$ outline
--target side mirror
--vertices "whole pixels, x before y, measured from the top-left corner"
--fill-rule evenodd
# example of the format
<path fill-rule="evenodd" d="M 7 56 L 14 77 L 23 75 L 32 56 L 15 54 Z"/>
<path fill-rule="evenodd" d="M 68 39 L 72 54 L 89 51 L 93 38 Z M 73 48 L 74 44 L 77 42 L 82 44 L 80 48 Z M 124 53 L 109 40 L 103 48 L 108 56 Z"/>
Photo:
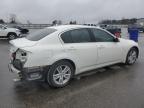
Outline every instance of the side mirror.
<path fill-rule="evenodd" d="M 119 42 L 119 39 L 118 38 L 114 38 L 114 42 Z"/>

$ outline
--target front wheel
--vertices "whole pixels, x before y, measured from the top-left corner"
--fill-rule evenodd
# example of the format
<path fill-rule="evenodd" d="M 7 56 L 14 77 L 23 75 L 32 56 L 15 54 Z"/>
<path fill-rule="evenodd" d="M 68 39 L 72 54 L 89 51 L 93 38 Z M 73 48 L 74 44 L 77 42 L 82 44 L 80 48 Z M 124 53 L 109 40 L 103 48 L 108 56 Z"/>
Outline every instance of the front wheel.
<path fill-rule="evenodd" d="M 8 39 L 11 40 L 16 39 L 17 35 L 14 33 L 9 33 L 8 35 Z"/>
<path fill-rule="evenodd" d="M 133 65 L 136 61 L 138 56 L 138 52 L 136 48 L 131 48 L 129 52 L 128 53 L 126 60 L 126 64 L 131 65 Z"/>
<path fill-rule="evenodd" d="M 74 71 L 74 69 L 72 65 L 70 65 L 72 64 L 66 61 L 61 61 L 59 62 L 58 62 L 52 65 L 47 74 L 47 78 L 46 79 L 48 83 L 51 87 L 55 87 L 58 88 L 66 86 L 69 82 L 73 75 Z"/>

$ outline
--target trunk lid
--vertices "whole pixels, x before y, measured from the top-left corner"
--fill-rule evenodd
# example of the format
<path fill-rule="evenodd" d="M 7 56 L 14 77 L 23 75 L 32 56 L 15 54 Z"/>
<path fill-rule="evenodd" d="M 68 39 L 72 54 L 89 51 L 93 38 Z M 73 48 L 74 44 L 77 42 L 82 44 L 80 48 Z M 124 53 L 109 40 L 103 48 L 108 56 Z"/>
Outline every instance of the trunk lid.
<path fill-rule="evenodd" d="M 18 38 L 20 39 L 11 40 L 10 43 L 11 44 L 14 46 L 19 48 L 28 47 L 34 46 L 37 42 L 35 41 L 31 41 L 25 38 Z"/>
<path fill-rule="evenodd" d="M 18 38 L 20 39 L 11 40 L 10 43 L 11 44 L 10 47 L 10 52 L 12 53 L 13 52 L 17 52 L 15 51 L 19 48 L 30 47 L 36 45 L 37 42 L 36 41 L 32 41 L 28 40 L 25 38 Z"/>

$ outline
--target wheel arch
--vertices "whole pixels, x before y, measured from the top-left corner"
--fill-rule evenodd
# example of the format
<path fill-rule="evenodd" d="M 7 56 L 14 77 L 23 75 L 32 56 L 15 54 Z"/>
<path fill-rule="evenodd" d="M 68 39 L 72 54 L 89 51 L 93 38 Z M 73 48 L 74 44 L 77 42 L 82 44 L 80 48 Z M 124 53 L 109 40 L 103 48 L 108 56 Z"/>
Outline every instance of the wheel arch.
<path fill-rule="evenodd" d="M 122 61 L 123 63 L 127 63 L 126 62 L 128 55 L 128 54 L 132 48 L 135 48 L 137 51 L 138 52 L 137 57 L 138 59 L 139 54 L 139 50 L 138 46 L 134 46 L 136 45 L 132 46 L 129 46 L 129 47 L 125 49 L 125 52 L 124 57 Z"/>
<path fill-rule="evenodd" d="M 130 48 L 129 49 L 126 57 L 125 64 L 132 65 L 128 63 L 127 64 L 127 60 L 129 52 L 133 49 L 136 49 L 137 51 L 137 59 L 139 55 L 139 50 L 138 46 L 133 46 Z"/>
<path fill-rule="evenodd" d="M 14 32 L 8 32 L 7 34 L 7 38 L 10 34 L 15 34 L 16 36 L 18 35 Z"/>
<path fill-rule="evenodd" d="M 132 48 L 135 48 L 137 51 L 137 59 L 139 55 L 139 48 L 136 46 L 132 46 L 134 47 L 130 48 L 129 52 Z"/>
<path fill-rule="evenodd" d="M 54 60 L 56 61 L 52 63 L 52 65 L 58 62 L 63 61 L 67 61 L 68 62 L 73 66 L 74 70 L 74 75 L 75 73 L 77 68 L 76 67 L 76 63 L 72 60 L 68 58 L 64 58 L 62 59 Z"/>

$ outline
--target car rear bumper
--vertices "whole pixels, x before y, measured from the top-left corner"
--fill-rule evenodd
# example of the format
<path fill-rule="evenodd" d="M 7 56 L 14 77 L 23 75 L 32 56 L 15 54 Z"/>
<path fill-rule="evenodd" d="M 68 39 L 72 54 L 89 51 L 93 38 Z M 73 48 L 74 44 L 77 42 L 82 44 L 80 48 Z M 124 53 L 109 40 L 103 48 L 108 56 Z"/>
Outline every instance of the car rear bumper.
<path fill-rule="evenodd" d="M 47 74 L 46 74 L 48 70 L 48 66 L 43 67 L 39 67 L 27 68 L 23 68 L 22 70 L 18 70 L 12 63 L 9 63 L 8 67 L 10 72 L 11 72 L 15 74 L 16 74 L 17 78 L 16 76 L 16 80 L 15 78 L 14 81 L 23 81 L 21 80 L 32 81 L 37 80 L 41 81 L 45 80 Z"/>
<path fill-rule="evenodd" d="M 10 72 L 17 73 L 17 74 L 21 72 L 15 68 L 10 62 L 8 65 L 8 67 Z"/>
<path fill-rule="evenodd" d="M 17 81 L 23 80 L 22 79 L 21 71 L 20 71 L 14 67 L 10 62 L 8 65 L 9 71 L 15 74 L 16 76 L 16 78 L 12 80 Z"/>

